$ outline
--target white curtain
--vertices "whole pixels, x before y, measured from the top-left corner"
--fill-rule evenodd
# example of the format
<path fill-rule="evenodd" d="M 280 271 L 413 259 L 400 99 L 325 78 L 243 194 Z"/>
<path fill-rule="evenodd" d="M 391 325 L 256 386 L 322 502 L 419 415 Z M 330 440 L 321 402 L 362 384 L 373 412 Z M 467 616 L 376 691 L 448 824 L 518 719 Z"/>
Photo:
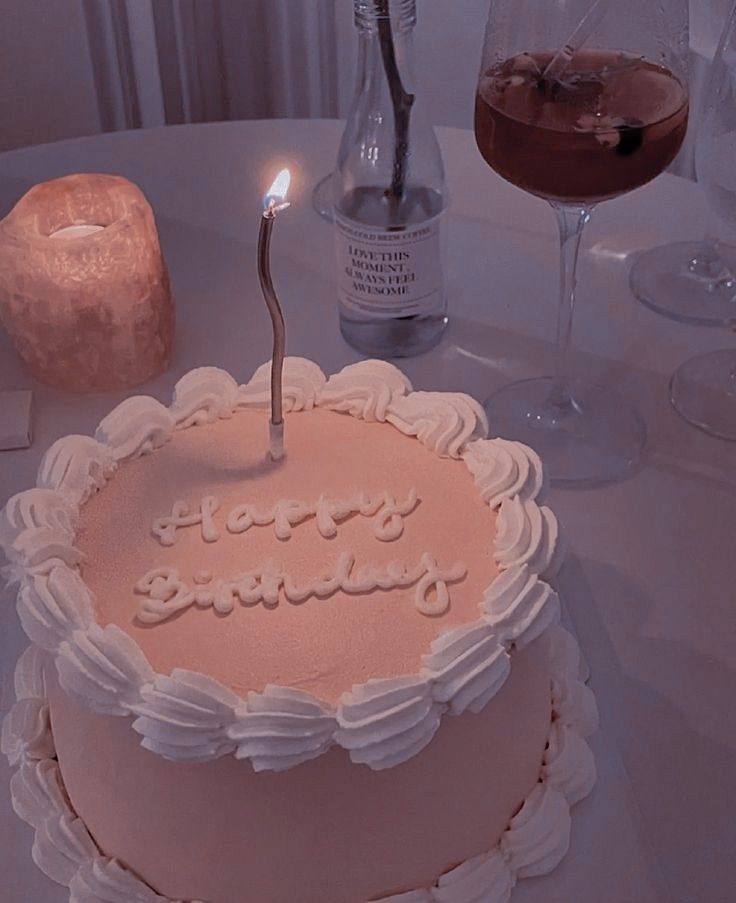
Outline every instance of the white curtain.
<path fill-rule="evenodd" d="M 352 23 L 352 0 L 106 0 L 84 0 L 103 128 L 128 128 L 175 123 L 263 117 L 330 117 L 346 115 L 352 91 L 355 41 Z M 471 127 L 472 90 L 488 0 L 418 0 L 417 56 L 420 82 L 428 95 L 435 123 Z M 708 64 L 731 0 L 692 0 L 693 103 L 695 115 Z M 692 137 L 674 168 L 682 174 L 692 175 Z"/>
<path fill-rule="evenodd" d="M 336 117 L 346 113 L 351 92 L 353 43 L 351 0 L 171 0 L 83 0 L 103 129 L 112 129 L 228 119 L 271 117 Z"/>

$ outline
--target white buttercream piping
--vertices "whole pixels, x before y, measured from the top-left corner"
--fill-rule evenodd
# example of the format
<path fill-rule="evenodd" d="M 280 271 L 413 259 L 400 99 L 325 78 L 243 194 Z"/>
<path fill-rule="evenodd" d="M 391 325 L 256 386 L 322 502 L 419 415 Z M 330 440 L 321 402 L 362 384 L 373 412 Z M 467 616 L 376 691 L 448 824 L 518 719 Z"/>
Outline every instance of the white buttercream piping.
<path fill-rule="evenodd" d="M 569 846 L 570 824 L 569 808 L 564 795 L 541 780 L 524 802 L 520 810 L 511 820 L 509 827 L 502 836 L 500 844 L 501 850 L 508 862 L 511 869 L 519 877 L 531 877 L 546 874 L 556 867 L 565 855 Z"/>
<path fill-rule="evenodd" d="M 35 828 L 40 827 L 51 812 L 63 810 L 66 803 L 65 792 L 58 764 L 53 756 L 39 761 L 25 759 L 12 776 L 10 783 L 12 805 L 16 813 L 21 819 Z"/>
<path fill-rule="evenodd" d="M 82 504 L 95 492 L 100 490 L 115 472 L 117 465 L 112 449 L 89 436 L 71 435 L 59 439 L 47 450 L 42 459 L 37 476 L 37 487 L 56 490 L 71 506 L 77 508 Z"/>
<path fill-rule="evenodd" d="M 596 779 L 596 768 L 593 754 L 589 746 L 578 732 L 565 726 L 558 720 L 554 720 L 543 760 L 542 775 L 550 786 L 563 794 L 571 806 L 588 795 L 594 786 Z"/>
<path fill-rule="evenodd" d="M 543 577 L 554 577 L 559 570 L 564 554 L 564 547 L 557 520 L 549 508 L 539 506 L 532 500 L 524 502 L 517 496 L 501 501 L 496 526 L 497 530 L 494 555 L 499 568 L 505 569 L 527 565 L 530 570 Z"/>
<path fill-rule="evenodd" d="M 572 729 L 582 737 L 588 737 L 598 729 L 598 711 L 594 695 L 588 686 L 579 680 L 580 654 L 578 645 L 574 637 L 562 627 L 554 627 L 548 632 L 552 642 L 553 672 L 552 691 L 554 716 L 566 727 Z"/>
<path fill-rule="evenodd" d="M 77 548 L 73 546 L 65 534 L 59 530 L 39 528 L 26 530 L 20 533 L 13 543 L 5 547 L 5 552 L 9 562 L 8 575 L 11 582 L 22 583 L 24 574 L 46 573 L 59 564 L 75 569 L 82 563 L 82 556 Z"/>
<path fill-rule="evenodd" d="M 392 402 L 412 391 L 412 385 L 400 369 L 389 363 L 381 361 L 362 361 L 346 367 L 338 373 L 330 377 L 322 388 L 317 402 L 319 406 L 335 411 L 348 413 L 357 418 L 370 422 L 385 422 Z"/>
<path fill-rule="evenodd" d="M 60 537 L 70 544 L 74 541 L 78 519 L 76 507 L 68 501 L 61 492 L 47 488 L 36 488 L 19 493 L 10 498 L 0 513 L 0 541 L 3 547 L 12 546 L 24 532 L 37 530 L 58 531 Z"/>
<path fill-rule="evenodd" d="M 99 442 L 110 448 L 116 461 L 125 461 L 150 453 L 170 440 L 175 427 L 175 421 L 170 411 L 154 398 L 147 396 L 133 396 L 125 400 L 103 419 L 97 429 L 95 437 Z"/>
<path fill-rule="evenodd" d="M 136 718 L 132 726 L 143 737 L 142 746 L 172 760 L 203 761 L 234 752 L 236 744 L 228 738 L 228 733 L 235 720 L 236 709 L 240 704 L 239 696 L 213 678 L 182 669 L 175 669 L 170 676 L 157 675 L 152 683 L 146 684 L 141 691 L 142 702 L 135 706 Z"/>
<path fill-rule="evenodd" d="M 54 561 L 48 573 L 35 574 L 24 579 L 18 596 L 17 609 L 23 628 L 31 640 L 51 652 L 56 653 L 64 641 L 68 639 L 75 630 L 84 631 L 95 626 L 91 595 L 78 573 L 65 565 Z"/>
<path fill-rule="evenodd" d="M 62 562 L 74 568 L 81 562 L 82 556 L 74 544 L 77 524 L 77 508 L 58 491 L 46 488 L 37 488 L 19 493 L 10 499 L 0 513 L 0 546 L 5 552 L 9 565 L 5 570 L 5 575 L 11 583 L 21 583 L 26 573 L 48 571 L 50 562 Z"/>
<path fill-rule="evenodd" d="M 48 705 L 41 699 L 23 699 L 17 701 L 3 720 L 2 731 L 0 738 L 0 750 L 8 759 L 11 765 L 16 765 L 25 758 L 34 759 L 43 759 L 52 756 L 54 752 L 53 747 L 49 748 L 46 740 L 50 738 Z"/>
<path fill-rule="evenodd" d="M 70 893 L 70 903 L 169 903 L 169 898 L 161 896 L 146 885 L 136 876 L 115 860 L 99 855 L 88 862 L 83 862 L 69 883 Z"/>
<path fill-rule="evenodd" d="M 50 657 L 46 651 L 31 643 L 17 660 L 14 675 L 14 689 L 17 700 L 46 698 L 47 693 L 47 684 L 46 680 L 47 670 L 52 663 Z"/>
<path fill-rule="evenodd" d="M 102 628 L 95 624 L 85 631 L 77 630 L 59 647 L 55 660 L 60 684 L 67 693 L 91 710 L 102 714 L 117 715 L 127 715 L 140 703 L 142 692 L 148 683 L 154 679 L 154 672 L 140 648 L 126 633 L 114 624 L 109 624 Z"/>
<path fill-rule="evenodd" d="M 335 712 L 332 707 L 316 701 L 312 695 L 302 691 L 267 684 L 262 694 L 249 692 L 246 707 L 241 706 L 235 714 L 235 720 L 228 730 L 228 736 L 237 744 L 235 757 L 249 759 L 256 771 L 270 770 L 281 771 L 318 757 L 332 745 L 336 726 Z"/>
<path fill-rule="evenodd" d="M 75 569 L 80 559 L 69 538 L 63 505 L 68 504 L 71 518 L 81 502 L 105 483 L 118 462 L 151 451 L 171 438 L 174 428 L 227 416 L 229 408 L 267 407 L 268 365 L 264 365 L 233 396 L 233 380 L 223 371 L 204 367 L 179 381 L 171 411 L 147 397 L 130 398 L 103 420 L 96 439 L 69 436 L 50 449 L 39 474 L 39 483 L 62 496 L 62 509 L 52 497 L 21 500 L 7 510 L 0 533 L 0 545 L 8 546 L 8 529 L 26 535 L 11 551 L 13 572 L 21 580 L 18 611 L 28 636 L 54 654 L 68 691 L 91 709 L 123 715 L 135 711 L 157 678 L 136 642 L 121 630 L 96 626 L 90 593 Z M 388 421 L 442 455 L 463 458 L 484 491 L 488 491 L 488 446 L 482 443 L 487 427 L 482 408 L 467 396 L 436 393 L 413 393 L 409 382 L 396 368 L 382 362 L 363 362 L 347 368 L 327 381 L 319 367 L 303 359 L 287 358 L 284 377 L 286 410 L 307 410 L 317 405 L 369 420 Z M 528 581 L 501 583 L 503 575 L 486 592 L 481 609 L 482 619 L 466 627 L 468 637 L 483 637 L 489 624 L 501 645 L 510 649 L 527 644 L 557 617 L 557 596 L 532 580 L 537 573 L 554 574 L 562 550 L 552 512 L 537 508 L 534 501 L 542 487 L 536 455 L 518 444 L 492 440 L 490 456 L 507 461 L 505 482 L 488 499 L 503 495 L 495 553 L 501 570 L 527 569 Z M 493 642 L 472 642 L 468 648 L 445 637 L 430 654 L 436 672 L 422 671 L 438 711 L 476 706 L 493 695 L 492 687 L 501 685 L 506 660 Z M 149 740 L 172 758 L 187 758 L 194 749 L 199 757 L 213 758 L 235 748 L 225 726 L 190 719 L 168 737 L 169 723 L 165 718 L 158 723 L 159 740 Z M 429 568 L 417 587 L 420 609 L 428 615 L 443 612 L 450 598 Z M 588 700 L 588 694 L 563 683 L 555 688 L 562 719 L 568 718 L 571 705 Z M 402 757 L 413 755 L 425 744 L 424 726 L 399 742 Z M 213 604 L 210 574 L 197 574 L 194 580 L 201 604 Z M 355 588 L 364 592 L 384 581 L 380 574 L 363 572 Z M 389 537 L 397 528 L 398 518 L 389 518 L 384 525 Z M 388 690 L 371 704 L 390 707 Z M 217 528 L 211 516 L 205 528 L 212 539 Z M 246 701 L 238 698 L 236 709 L 247 711 Z M 329 512 L 322 508 L 322 524 L 329 524 Z M 375 749 L 370 760 L 382 761 Z M 515 488 L 521 495 L 508 497 Z"/>
<path fill-rule="evenodd" d="M 498 692 L 510 673 L 511 663 L 508 655 L 489 626 L 484 621 L 464 625 L 441 634 L 431 645 L 431 653 L 423 657 L 425 669 L 433 684 L 432 691 L 436 701 L 449 704 L 453 714 L 460 715 L 467 709 L 475 713 L 480 712 L 489 700 Z"/>
<path fill-rule="evenodd" d="M 349 751 L 352 762 L 368 764 L 374 771 L 392 767 L 413 757 L 430 742 L 439 726 L 441 707 L 433 700 L 431 682 L 425 678 L 401 678 L 372 680 L 357 686 L 341 697 L 337 712 L 338 729 L 335 735 L 336 742 Z"/>
<path fill-rule="evenodd" d="M 543 469 L 538 455 L 531 449 L 520 443 L 497 438 L 492 440 L 480 439 L 468 443 L 462 457 L 475 479 L 475 483 L 483 500 L 496 509 L 503 501 L 518 495 L 522 501 L 534 500 L 541 503 L 546 490 Z"/>
<path fill-rule="evenodd" d="M 99 854 L 83 822 L 72 810 L 65 791 L 58 765 L 54 759 L 49 758 L 38 761 L 26 760 L 11 780 L 11 800 L 16 814 L 34 827 L 36 832 L 32 851 L 34 862 L 49 877 L 58 883 L 68 886 L 81 865 L 95 858 Z"/>
<path fill-rule="evenodd" d="M 25 650 L 16 663 L 14 682 L 16 702 L 3 720 L 0 738 L 0 750 L 8 759 L 12 766 L 28 759 L 41 759 L 52 758 L 55 754 L 50 726 L 45 673 L 49 665 L 49 655 L 38 646 L 32 645 Z"/>
<path fill-rule="evenodd" d="M 516 878 L 498 846 L 488 853 L 482 854 L 467 861 L 441 876 L 436 887 L 431 888 L 431 903 L 485 903 L 490 900 L 494 903 L 506 903 L 516 882 Z"/>
<path fill-rule="evenodd" d="M 308 359 L 288 356 L 284 361 L 282 380 L 283 409 L 285 413 L 289 412 L 310 410 L 314 407 L 326 381 L 325 375 L 317 365 Z M 238 389 L 237 407 L 243 408 L 266 409 L 270 405 L 271 391 L 270 387 L 271 361 L 260 366 L 255 372 L 249 382 Z"/>
<path fill-rule="evenodd" d="M 559 622 L 560 614 L 560 602 L 556 592 L 525 564 L 511 567 L 497 576 L 485 591 L 481 608 L 485 620 L 492 628 L 499 641 L 506 645 L 514 644 L 516 648 L 522 649 L 543 633 L 549 627 Z"/>
<path fill-rule="evenodd" d="M 234 378 L 224 370 L 213 367 L 202 367 L 191 371 L 181 378 L 175 386 L 172 404 L 170 409 L 178 429 L 214 422 L 218 419 L 225 419 L 231 417 L 238 400 L 239 388 Z"/>
<path fill-rule="evenodd" d="M 387 407 L 386 420 L 406 435 L 413 436 L 441 457 L 460 458 L 469 442 L 487 436 L 488 424 L 483 408 L 471 397 L 460 393 L 414 392 L 404 396 L 395 396 Z"/>

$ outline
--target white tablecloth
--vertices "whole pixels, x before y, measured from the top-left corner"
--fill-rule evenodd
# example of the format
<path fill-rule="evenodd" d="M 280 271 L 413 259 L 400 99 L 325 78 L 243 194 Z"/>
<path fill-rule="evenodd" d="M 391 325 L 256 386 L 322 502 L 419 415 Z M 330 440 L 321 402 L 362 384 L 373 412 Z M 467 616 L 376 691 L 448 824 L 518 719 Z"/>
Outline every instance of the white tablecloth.
<path fill-rule="evenodd" d="M 735 898 L 736 709 L 735 704 L 736 592 L 730 566 L 736 532 L 736 446 L 704 435 L 681 421 L 667 403 L 667 381 L 673 368 L 698 351 L 734 344 L 733 334 L 672 324 L 638 305 L 628 292 L 627 274 L 632 252 L 666 240 L 701 236 L 705 210 L 697 186 L 667 174 L 648 187 L 599 208 L 590 225 L 580 271 L 579 311 L 575 332 L 579 367 L 638 399 L 649 425 L 649 441 L 643 466 L 627 481 L 598 490 L 554 491 L 551 503 L 565 524 L 574 549 L 561 575 L 569 612 L 590 664 L 604 728 L 597 742 L 601 780 L 595 794 L 578 808 L 571 856 L 553 876 L 521 884 L 519 903 L 580 900 L 601 903 L 728 903 Z M 142 389 L 166 400 L 176 379 L 193 366 L 218 363 L 243 380 L 268 354 L 269 326 L 257 288 L 255 249 L 261 196 L 274 172 L 286 163 L 294 170 L 293 208 L 277 223 L 273 252 L 275 279 L 286 310 L 289 353 L 313 357 L 328 372 L 358 358 L 339 336 L 334 300 L 330 226 L 316 218 L 308 201 L 313 183 L 331 166 L 342 126 L 334 122 L 273 121 L 192 126 L 108 135 L 0 155 L 0 206 L 3 212 L 34 182 L 73 171 L 98 170 L 120 173 L 138 182 L 152 202 L 173 279 L 179 319 L 175 357 L 168 372 Z M 469 132 L 446 129 L 439 131 L 452 195 L 449 280 L 452 324 L 444 342 L 431 353 L 402 364 L 418 388 L 467 391 L 482 399 L 505 381 L 547 370 L 554 327 L 557 253 L 553 218 L 547 206 L 504 183 L 482 163 Z M 35 386 L 35 443 L 28 451 L 0 453 L 0 505 L 12 492 L 31 485 L 41 452 L 59 435 L 90 431 L 123 394 L 72 396 Z M 11 881 L 9 903 L 63 900 L 64 896 L 29 866 L 29 831 L 8 814 L 7 781 L 0 781 L 0 862 Z M 6 675 L 23 642 L 6 593 L 0 649 Z M 4 335 L 0 335 L 0 388 L 30 387 Z"/>

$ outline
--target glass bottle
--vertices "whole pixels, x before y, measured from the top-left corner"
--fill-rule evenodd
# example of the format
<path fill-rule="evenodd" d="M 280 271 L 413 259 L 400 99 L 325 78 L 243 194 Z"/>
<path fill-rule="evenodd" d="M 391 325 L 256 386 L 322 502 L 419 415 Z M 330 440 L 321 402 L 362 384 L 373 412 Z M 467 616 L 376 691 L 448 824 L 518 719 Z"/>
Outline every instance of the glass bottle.
<path fill-rule="evenodd" d="M 414 89 L 412 32 L 416 21 L 416 0 L 354 0 L 356 25 L 360 34 L 356 91 L 351 111 L 345 128 L 332 181 L 340 326 L 345 340 L 366 355 L 378 357 L 402 357 L 416 355 L 436 345 L 447 326 L 444 253 L 444 223 L 447 200 L 443 163 L 436 137 Z"/>

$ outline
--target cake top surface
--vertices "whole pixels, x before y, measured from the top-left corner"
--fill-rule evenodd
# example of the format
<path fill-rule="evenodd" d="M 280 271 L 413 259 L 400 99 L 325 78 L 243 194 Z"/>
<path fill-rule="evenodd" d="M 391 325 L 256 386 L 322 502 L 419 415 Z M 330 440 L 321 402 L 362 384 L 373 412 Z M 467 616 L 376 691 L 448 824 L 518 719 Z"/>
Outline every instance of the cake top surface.
<path fill-rule="evenodd" d="M 183 430 L 154 454 L 122 465 L 109 485 L 82 508 L 77 543 L 83 558 L 80 574 L 94 595 L 99 623 L 114 623 L 134 637 L 157 672 L 168 673 L 178 666 L 210 675 L 241 694 L 273 683 L 305 690 L 328 702 L 336 702 L 344 691 L 370 678 L 418 674 L 422 657 L 442 630 L 478 619 L 478 602 L 498 571 L 492 553 L 496 514 L 482 501 L 464 462 L 441 458 L 386 423 L 371 423 L 324 409 L 286 415 L 287 456 L 276 464 L 266 457 L 268 412 L 246 410 L 207 426 Z M 348 585 L 371 585 L 370 568 L 386 587 L 305 595 L 322 578 L 336 578 L 347 555 L 352 565 Z M 417 606 L 418 584 L 435 570 L 427 555 L 447 579 L 446 605 L 433 584 Z M 180 587 L 176 597 L 146 610 L 166 582 Z M 250 574 L 243 593 L 253 599 L 261 592 L 272 598 L 242 602 L 243 575 Z M 264 587 L 267 569 L 278 575 Z M 283 583 L 293 583 L 292 602 Z M 190 600 L 199 591 L 205 606 Z M 176 611 L 176 598 L 184 596 L 182 609 Z"/>
<path fill-rule="evenodd" d="M 528 644 L 559 617 L 559 600 L 544 578 L 555 574 L 562 552 L 556 519 L 540 502 L 545 488 L 538 456 L 518 443 L 486 438 L 488 425 L 478 403 L 458 393 L 415 392 L 400 370 L 377 360 L 351 365 L 328 379 L 310 360 L 286 358 L 283 381 L 288 457 L 276 464 L 265 455 L 271 367 L 264 364 L 244 386 L 216 367 L 194 370 L 178 381 L 170 407 L 146 396 L 130 397 L 103 419 L 94 437 L 70 436 L 56 441 L 41 461 L 36 488 L 12 497 L 0 515 L 0 542 L 10 561 L 10 577 L 19 583 L 18 612 L 30 640 L 52 654 L 62 689 L 96 712 L 131 716 L 144 746 L 172 759 L 205 760 L 233 752 L 258 768 L 285 769 L 320 754 L 338 742 L 354 760 L 381 769 L 406 761 L 430 742 L 444 712 L 480 711 L 504 684 L 514 651 Z"/>

